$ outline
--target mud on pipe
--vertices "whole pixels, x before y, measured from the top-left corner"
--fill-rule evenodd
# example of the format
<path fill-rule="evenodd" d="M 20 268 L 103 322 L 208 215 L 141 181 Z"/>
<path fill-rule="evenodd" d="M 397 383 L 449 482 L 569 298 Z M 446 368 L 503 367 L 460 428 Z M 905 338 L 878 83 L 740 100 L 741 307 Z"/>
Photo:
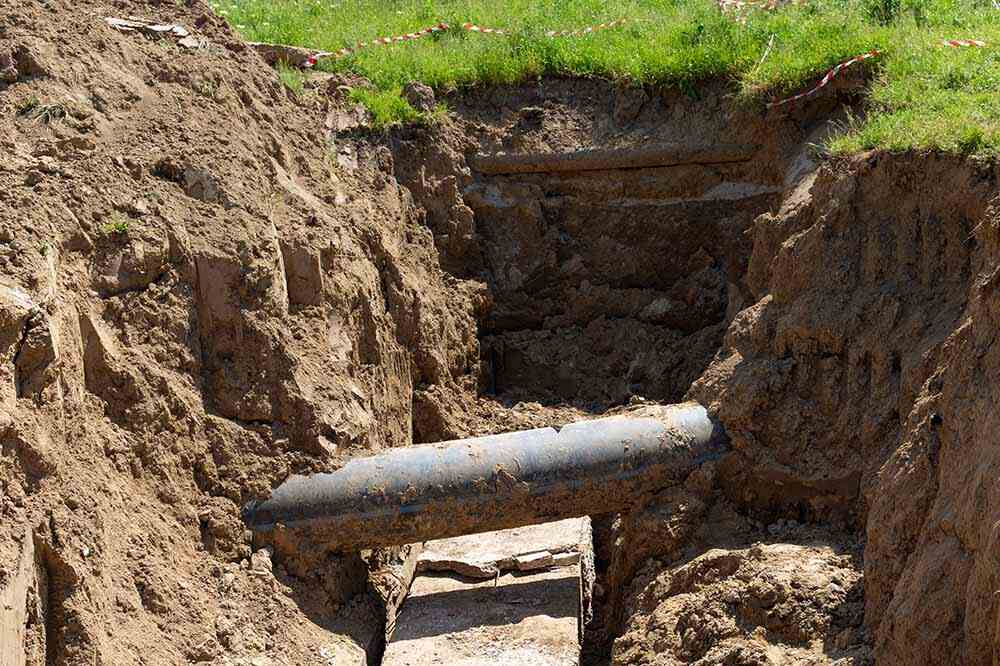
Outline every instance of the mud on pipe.
<path fill-rule="evenodd" d="M 345 552 L 517 527 L 568 518 L 628 510 L 661 489 L 680 482 L 700 464 L 718 457 L 727 449 L 727 437 L 700 404 L 646 407 L 624 415 L 574 423 L 559 429 L 547 428 L 397 449 L 372 457 L 356 459 L 334 473 L 290 477 L 265 500 L 245 506 L 244 519 L 260 540 L 272 542 L 288 531 L 330 550 Z"/>

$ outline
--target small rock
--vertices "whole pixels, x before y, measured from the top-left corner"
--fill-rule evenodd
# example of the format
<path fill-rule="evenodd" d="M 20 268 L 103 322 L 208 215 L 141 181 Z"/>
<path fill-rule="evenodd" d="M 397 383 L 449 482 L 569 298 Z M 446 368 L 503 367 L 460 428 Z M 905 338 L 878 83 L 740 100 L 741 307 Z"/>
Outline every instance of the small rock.
<path fill-rule="evenodd" d="M 205 636 L 203 640 L 193 647 L 190 651 L 188 656 L 193 661 L 199 662 L 202 661 L 212 661 L 220 654 L 221 647 L 214 636 Z"/>
<path fill-rule="evenodd" d="M 130 204 L 131 211 L 140 216 L 148 215 L 150 211 L 148 202 L 144 199 L 137 199 Z"/>
<path fill-rule="evenodd" d="M 540 122 L 544 119 L 545 114 L 545 110 L 543 107 L 531 106 L 520 108 L 520 117 L 523 122 L 535 123 Z"/>
<path fill-rule="evenodd" d="M 271 573 L 272 569 L 272 556 L 273 552 L 270 546 L 254 552 L 251 558 L 251 571 L 258 573 Z"/>
<path fill-rule="evenodd" d="M 404 87 L 403 94 L 408 103 L 417 110 L 423 112 L 431 112 L 435 107 L 435 95 L 432 89 L 427 85 L 417 82 L 411 82 Z"/>
<path fill-rule="evenodd" d="M 61 152 L 65 152 L 75 150 L 85 152 L 89 152 L 96 149 L 96 145 L 94 141 L 85 137 L 71 137 L 57 142 L 57 146 Z"/>
<path fill-rule="evenodd" d="M 236 625 L 235 620 L 225 615 L 220 615 L 216 617 L 215 622 L 216 634 L 220 637 L 225 637 L 234 634 L 236 630 Z"/>
<path fill-rule="evenodd" d="M 13 58 L 8 52 L 2 52 L 0 55 L 0 81 L 10 84 L 17 82 L 19 75 Z"/>

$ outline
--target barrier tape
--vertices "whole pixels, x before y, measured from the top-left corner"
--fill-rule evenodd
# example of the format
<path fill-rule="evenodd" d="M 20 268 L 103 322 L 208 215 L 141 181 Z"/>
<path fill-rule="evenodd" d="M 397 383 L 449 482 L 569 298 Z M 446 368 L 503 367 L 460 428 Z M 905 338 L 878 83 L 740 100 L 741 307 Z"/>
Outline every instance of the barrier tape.
<path fill-rule="evenodd" d="M 768 11 L 773 11 L 785 5 L 798 5 L 805 4 L 806 0 L 718 0 L 718 7 L 723 14 L 731 14 L 738 23 L 745 24 L 751 11 L 755 10 Z"/>
<path fill-rule="evenodd" d="M 780 4 L 778 0 L 719 0 L 718 4 L 721 10 L 725 13 L 750 9 L 755 9 L 772 10 L 777 8 Z"/>
<path fill-rule="evenodd" d="M 509 33 L 501 29 L 496 29 L 477 25 L 470 22 L 462 24 L 462 29 L 471 32 L 486 34 L 505 35 Z"/>
<path fill-rule="evenodd" d="M 947 39 L 942 41 L 942 45 L 954 48 L 965 47 L 986 47 L 987 43 L 983 41 L 974 39 L 965 40 L 963 39 Z"/>
<path fill-rule="evenodd" d="M 774 102 L 768 103 L 767 107 L 772 108 L 783 105 L 788 104 L 812 95 L 816 93 L 827 85 L 845 69 L 850 66 L 868 59 L 876 57 L 883 52 L 879 50 L 873 50 L 868 52 L 854 57 L 837 65 L 827 72 L 818 84 L 811 89 L 799 94 Z"/>
<path fill-rule="evenodd" d="M 844 69 L 861 61 L 881 55 L 882 51 L 876 49 L 860 55 L 837 65 L 826 74 L 817 86 L 807 91 L 775 102 L 768 103 L 766 107 L 771 108 L 791 103 L 814 94 L 824 87 Z M 942 39 L 942 46 L 953 48 L 971 47 L 982 48 L 988 46 L 987 42 L 977 39 Z M 721 0 L 729 2 L 734 2 L 739 0 Z"/>
<path fill-rule="evenodd" d="M 382 37 L 368 42 L 359 42 L 352 46 L 342 48 L 332 52 L 322 51 L 315 52 L 304 61 L 303 67 L 310 67 L 315 66 L 319 59 L 328 58 L 338 59 L 352 55 L 365 48 L 382 45 L 389 45 L 419 39 L 431 34 L 447 31 L 451 29 L 450 25 L 444 22 L 413 32 L 400 35 Z M 620 19 L 572 31 L 550 31 L 545 34 L 550 38 L 583 36 L 596 32 L 621 26 L 626 23 L 627 19 Z M 482 26 L 470 22 L 466 22 L 460 26 L 463 31 L 502 36 L 512 34 L 507 30 Z M 776 0 L 766 0 L 771 2 Z"/>
<path fill-rule="evenodd" d="M 353 54 L 362 49 L 374 46 L 385 45 L 415 40 L 431 34 L 447 31 L 450 27 L 447 23 L 441 23 L 413 32 L 400 35 L 382 37 L 369 42 L 359 42 L 350 47 L 345 47 L 333 52 L 319 52 L 315 54 L 307 61 L 306 66 L 313 66 L 321 58 L 331 57 L 339 59 Z"/>

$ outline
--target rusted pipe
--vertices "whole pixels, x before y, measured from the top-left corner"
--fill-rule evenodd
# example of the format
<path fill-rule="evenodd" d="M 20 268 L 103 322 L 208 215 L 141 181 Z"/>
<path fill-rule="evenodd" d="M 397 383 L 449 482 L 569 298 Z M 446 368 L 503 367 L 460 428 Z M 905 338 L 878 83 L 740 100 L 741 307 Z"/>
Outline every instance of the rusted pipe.
<path fill-rule="evenodd" d="M 246 505 L 243 516 L 248 525 L 266 540 L 271 533 L 291 530 L 332 550 L 345 551 L 409 543 L 625 510 L 647 499 L 652 493 L 683 480 L 697 465 L 720 456 L 728 444 L 723 431 L 697 403 L 647 407 L 625 415 L 575 423 L 558 430 L 548 428 L 391 450 L 378 456 L 356 459 L 334 473 L 291 477 L 262 502 Z"/>
<path fill-rule="evenodd" d="M 569 172 L 662 167 L 700 164 L 707 165 L 750 161 L 758 150 L 757 146 L 737 144 L 720 144 L 712 146 L 701 146 L 663 145 L 632 148 L 583 150 L 566 153 L 509 154 L 477 155 L 470 158 L 472 168 L 485 175 Z"/>

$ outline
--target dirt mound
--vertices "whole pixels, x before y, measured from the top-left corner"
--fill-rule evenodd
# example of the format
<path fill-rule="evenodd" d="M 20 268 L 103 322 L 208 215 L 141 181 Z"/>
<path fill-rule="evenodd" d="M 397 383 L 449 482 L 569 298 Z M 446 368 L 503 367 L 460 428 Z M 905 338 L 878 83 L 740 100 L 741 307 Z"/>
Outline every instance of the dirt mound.
<path fill-rule="evenodd" d="M 31 664 L 226 663 L 316 663 L 355 654 L 378 634 L 380 621 L 364 594 L 338 615 L 338 607 L 366 584 L 355 563 L 330 560 L 311 573 L 322 585 L 290 577 L 278 562 L 277 579 L 250 549 L 237 507 L 295 470 L 329 469 L 356 452 L 409 444 L 413 386 L 451 383 L 478 363 L 470 292 L 441 274 L 430 235 L 418 225 L 409 195 L 394 183 L 390 155 L 372 150 L 344 155 L 331 151 L 320 123 L 305 114 L 267 66 L 201 2 L 56 2 L 6 4 L 1 21 L 0 145 L 0 357 L 3 361 L 0 476 L 0 588 L 10 593 Z M 133 15 L 184 25 L 202 42 L 197 49 L 180 45 L 174 37 L 115 31 L 101 17 Z"/>
<path fill-rule="evenodd" d="M 642 575 L 634 582 L 638 590 L 628 610 L 636 619 L 615 643 L 614 662 L 624 664 L 729 664 L 738 665 L 859 663 L 868 654 L 857 631 L 863 617 L 861 575 L 849 556 L 821 540 L 805 538 L 806 543 L 756 544 L 742 549 L 706 548 L 701 555 L 651 575 Z M 799 535 L 783 534 L 799 542 Z"/>

